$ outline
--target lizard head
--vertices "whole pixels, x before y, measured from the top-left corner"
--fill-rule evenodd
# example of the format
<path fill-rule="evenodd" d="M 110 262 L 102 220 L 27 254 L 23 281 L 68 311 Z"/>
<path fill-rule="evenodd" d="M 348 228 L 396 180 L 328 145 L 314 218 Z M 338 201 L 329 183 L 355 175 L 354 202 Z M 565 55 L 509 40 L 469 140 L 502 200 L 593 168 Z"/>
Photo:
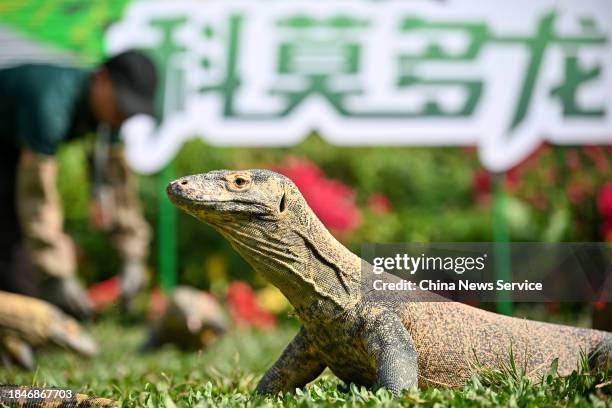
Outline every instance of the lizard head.
<path fill-rule="evenodd" d="M 286 218 L 288 196 L 294 196 L 300 194 L 295 186 L 288 178 L 268 170 L 245 170 L 241 171 L 220 170 L 183 177 L 170 183 L 167 188 L 167 193 L 170 199 L 175 205 L 201 221 L 215 226 L 219 223 L 223 223 L 228 227 L 240 228 L 258 223 L 279 222 Z"/>
<path fill-rule="evenodd" d="M 314 214 L 293 182 L 284 176 L 268 170 L 245 170 L 241 171 L 219 170 L 201 174 L 183 177 L 170 183 L 167 188 L 168 197 L 176 206 L 220 232 L 247 261 L 285 294 L 292 303 L 306 301 L 304 285 L 313 285 L 313 281 L 322 281 L 316 288 L 331 293 L 342 289 L 342 283 L 335 284 L 339 273 L 337 264 L 352 264 L 341 268 L 359 270 L 362 261 L 336 241 Z"/>
<path fill-rule="evenodd" d="M 219 170 L 202 174 L 187 176 L 174 181 L 167 188 L 168 197 L 175 205 L 199 220 L 210 225 L 224 236 L 245 259 L 258 269 L 269 269 L 264 266 L 282 257 L 284 261 L 290 261 L 298 256 L 292 256 L 291 249 L 296 247 L 296 239 L 292 231 L 302 223 L 301 216 L 306 211 L 298 211 L 303 207 L 308 208 L 297 187 L 286 177 L 268 170 L 247 170 L 241 171 Z"/>

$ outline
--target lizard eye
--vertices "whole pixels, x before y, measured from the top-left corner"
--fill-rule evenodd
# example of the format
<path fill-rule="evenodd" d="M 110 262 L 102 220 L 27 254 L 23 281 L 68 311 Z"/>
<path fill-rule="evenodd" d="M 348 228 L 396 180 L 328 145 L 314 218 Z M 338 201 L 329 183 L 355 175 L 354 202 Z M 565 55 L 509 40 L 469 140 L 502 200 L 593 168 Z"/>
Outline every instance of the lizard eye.
<path fill-rule="evenodd" d="M 249 175 L 239 174 L 232 174 L 234 175 L 229 175 L 226 179 L 228 183 L 228 188 L 233 191 L 242 192 L 240 191 L 245 191 L 250 187 L 251 183 L 251 178 Z"/>
<path fill-rule="evenodd" d="M 236 177 L 236 178 L 234 181 L 235 185 L 239 187 L 242 187 L 248 183 L 248 181 L 244 178 L 240 177 Z"/>

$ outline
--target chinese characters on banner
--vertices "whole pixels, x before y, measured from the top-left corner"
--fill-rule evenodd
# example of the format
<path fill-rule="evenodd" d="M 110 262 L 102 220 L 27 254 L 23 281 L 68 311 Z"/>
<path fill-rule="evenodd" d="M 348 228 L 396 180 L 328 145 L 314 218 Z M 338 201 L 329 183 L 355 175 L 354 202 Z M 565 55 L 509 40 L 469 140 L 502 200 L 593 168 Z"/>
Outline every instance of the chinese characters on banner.
<path fill-rule="evenodd" d="M 257 146 L 297 144 L 313 130 L 335 145 L 478 145 L 483 164 L 492 171 L 503 171 L 518 163 L 544 140 L 561 144 L 612 144 L 612 4 L 607 0 L 558 1 L 552 0 L 495 0 L 401 1 L 331 0 L 319 3 L 309 0 L 213 0 L 205 1 L 137 1 L 130 4 L 122 19 L 107 30 L 107 50 L 112 53 L 129 48 L 147 49 L 156 57 L 162 75 L 163 121 L 157 126 L 148 118 L 134 118 L 124 129 L 129 159 L 135 169 L 145 173 L 157 171 L 170 161 L 187 138 L 202 137 L 211 144 Z"/>

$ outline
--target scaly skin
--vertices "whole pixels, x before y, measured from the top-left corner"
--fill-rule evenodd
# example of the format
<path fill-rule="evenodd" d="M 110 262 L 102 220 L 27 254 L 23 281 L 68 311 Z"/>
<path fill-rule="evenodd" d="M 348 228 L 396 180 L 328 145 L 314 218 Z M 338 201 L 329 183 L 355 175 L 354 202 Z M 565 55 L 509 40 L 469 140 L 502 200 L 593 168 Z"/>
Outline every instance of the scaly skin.
<path fill-rule="evenodd" d="M 530 321 L 498 315 L 455 302 L 447 302 L 429 292 L 386 296 L 382 299 L 374 299 L 362 290 L 361 273 L 371 273 L 371 266 L 349 251 L 332 236 L 309 208 L 296 186 L 286 177 L 267 170 L 228 171 L 222 170 L 181 178 L 171 183 L 166 191 L 174 204 L 219 231 L 254 268 L 281 290 L 293 305 L 302 324 L 300 331 L 275 363 L 266 373 L 257 387 L 257 392 L 274 394 L 305 386 L 328 367 L 344 382 L 368 386 L 383 386 L 397 395 L 401 390 L 419 386 L 460 386 L 474 373 L 476 356 L 481 365 L 495 369 L 508 362 L 510 347 L 520 368 L 524 366 L 529 376 L 535 379 L 547 369 L 554 358 L 559 357 L 559 373 L 564 376 L 576 368 L 580 352 L 591 353 L 592 362 L 607 360 L 612 353 L 612 333 Z"/>

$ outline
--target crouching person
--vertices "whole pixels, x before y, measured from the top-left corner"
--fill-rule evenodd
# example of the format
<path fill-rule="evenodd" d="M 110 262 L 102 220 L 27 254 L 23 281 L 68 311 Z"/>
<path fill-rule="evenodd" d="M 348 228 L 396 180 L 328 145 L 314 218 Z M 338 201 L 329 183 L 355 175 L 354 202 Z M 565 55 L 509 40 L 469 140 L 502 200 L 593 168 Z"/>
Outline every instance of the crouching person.
<path fill-rule="evenodd" d="M 69 67 L 48 65 L 24 65 L 0 70 L 0 226 L 0 290 L 41 297 L 80 319 L 90 315 L 90 306 L 77 276 L 75 245 L 63 229 L 63 214 L 56 183 L 59 176 L 55 156 L 60 144 L 91 135 L 94 154 L 91 163 L 94 184 L 90 218 L 93 225 L 106 233 L 124 263 L 120 272 L 123 299 L 127 303 L 143 284 L 150 231 L 139 206 L 132 176 L 126 166 L 121 146 L 118 142 L 118 130 L 126 119 L 140 113 L 153 115 L 157 77 L 154 65 L 146 56 L 134 51 L 128 51 L 108 59 L 94 71 Z"/>

